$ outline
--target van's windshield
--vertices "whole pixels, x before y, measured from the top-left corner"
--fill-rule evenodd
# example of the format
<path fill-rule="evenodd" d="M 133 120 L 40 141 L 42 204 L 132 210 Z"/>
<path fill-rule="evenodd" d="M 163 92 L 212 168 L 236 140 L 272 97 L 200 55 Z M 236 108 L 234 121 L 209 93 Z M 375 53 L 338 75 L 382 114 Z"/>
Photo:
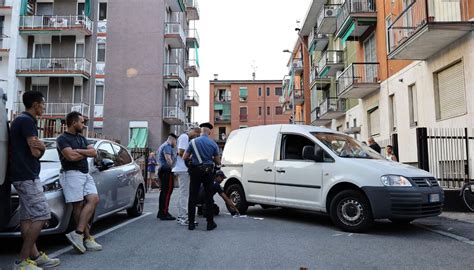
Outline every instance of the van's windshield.
<path fill-rule="evenodd" d="M 323 133 L 315 132 L 311 134 L 314 136 L 340 157 L 347 158 L 354 158 L 377 159 L 383 159 L 383 157 L 375 151 L 366 145 L 363 144 L 349 136 L 341 134 L 329 133 Z"/>

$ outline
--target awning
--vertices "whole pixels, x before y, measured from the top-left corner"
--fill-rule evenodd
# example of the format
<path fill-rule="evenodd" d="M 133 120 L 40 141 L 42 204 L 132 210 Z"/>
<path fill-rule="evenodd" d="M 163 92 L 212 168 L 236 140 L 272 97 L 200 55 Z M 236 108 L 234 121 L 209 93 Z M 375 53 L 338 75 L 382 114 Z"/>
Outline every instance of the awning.
<path fill-rule="evenodd" d="M 20 10 L 20 15 L 23 16 L 27 15 L 28 5 L 28 0 L 22 0 Z"/>
<path fill-rule="evenodd" d="M 197 42 L 194 42 L 195 55 L 196 65 L 199 67 L 200 66 L 199 61 L 198 49 Z"/>
<path fill-rule="evenodd" d="M 146 128 L 131 128 L 132 136 L 129 143 L 127 147 L 130 148 L 143 148 L 147 147 L 148 129 Z"/>
<path fill-rule="evenodd" d="M 92 0 L 85 0 L 85 9 L 84 11 L 86 16 L 90 18 L 91 16 L 91 5 L 90 1 Z"/>
<path fill-rule="evenodd" d="M 342 39 L 342 44 L 346 44 L 345 43 L 348 38 L 352 33 L 355 29 L 356 25 L 354 20 L 344 35 Z"/>

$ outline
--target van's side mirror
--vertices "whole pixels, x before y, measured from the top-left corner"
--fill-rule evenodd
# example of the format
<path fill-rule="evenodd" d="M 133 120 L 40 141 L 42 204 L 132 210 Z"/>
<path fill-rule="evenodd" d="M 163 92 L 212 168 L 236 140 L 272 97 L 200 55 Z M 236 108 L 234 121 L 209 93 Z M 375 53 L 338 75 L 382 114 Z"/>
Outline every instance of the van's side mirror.
<path fill-rule="evenodd" d="M 303 149 L 302 153 L 303 159 L 308 160 L 315 160 L 315 148 L 312 146 L 311 146 L 307 145 L 309 146 L 304 146 Z"/>
<path fill-rule="evenodd" d="M 105 158 L 101 160 L 99 169 L 102 171 L 106 171 L 105 170 L 109 169 L 115 165 L 114 161 L 109 159 L 107 159 Z"/>
<path fill-rule="evenodd" d="M 313 159 L 317 162 L 324 162 L 324 154 L 325 154 L 323 149 L 318 145 L 315 147 L 315 151 L 314 153 L 315 159 Z"/>

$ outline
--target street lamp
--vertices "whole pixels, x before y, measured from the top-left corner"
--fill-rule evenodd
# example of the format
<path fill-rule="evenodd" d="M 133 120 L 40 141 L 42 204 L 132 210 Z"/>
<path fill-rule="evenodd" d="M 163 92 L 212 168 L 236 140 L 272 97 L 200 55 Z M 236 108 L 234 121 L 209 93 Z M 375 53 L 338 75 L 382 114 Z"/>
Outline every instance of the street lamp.
<path fill-rule="evenodd" d="M 292 92 L 291 101 L 291 124 L 295 124 L 295 111 L 294 96 L 295 92 L 293 88 Z M 295 76 L 293 74 L 293 52 L 287 49 L 283 50 L 284 53 L 289 53 L 291 54 L 290 59 L 290 75 L 291 77 Z M 294 82 L 294 77 L 293 80 Z"/>

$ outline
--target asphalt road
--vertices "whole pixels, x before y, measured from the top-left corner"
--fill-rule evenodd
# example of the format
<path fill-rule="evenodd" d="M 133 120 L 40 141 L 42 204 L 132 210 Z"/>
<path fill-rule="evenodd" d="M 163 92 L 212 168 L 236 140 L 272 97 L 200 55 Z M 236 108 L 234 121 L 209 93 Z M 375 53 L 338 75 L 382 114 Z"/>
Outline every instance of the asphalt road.
<path fill-rule="evenodd" d="M 89 252 L 81 256 L 73 250 L 68 249 L 69 245 L 63 236 L 45 237 L 40 239 L 39 248 L 50 253 L 59 252 L 62 263 L 59 269 L 298 269 L 303 266 L 312 269 L 472 269 L 474 264 L 474 246 L 425 230 L 414 225 L 399 226 L 388 222 L 378 222 L 373 230 L 366 234 L 351 234 L 340 231 L 332 225 L 328 217 L 309 212 L 278 209 L 264 210 L 257 206 L 249 209 L 247 218 L 234 218 L 228 214 L 220 198 L 215 197 L 221 208 L 221 214 L 215 220 L 218 225 L 217 229 L 211 232 L 205 231 L 205 219 L 199 218 L 200 223 L 195 231 L 190 231 L 173 221 L 160 221 L 155 217 L 158 200 L 158 193 L 147 193 L 145 212 L 152 213 L 133 221 L 124 214 L 119 214 L 97 223 L 93 228 L 94 234 L 99 235 L 98 241 L 105 247 L 102 252 Z M 0 269 L 10 269 L 21 244 L 20 239 L 0 239 Z M 172 207 L 175 204 L 177 189 L 172 195 Z M 170 213 L 177 213 L 173 207 Z"/>

